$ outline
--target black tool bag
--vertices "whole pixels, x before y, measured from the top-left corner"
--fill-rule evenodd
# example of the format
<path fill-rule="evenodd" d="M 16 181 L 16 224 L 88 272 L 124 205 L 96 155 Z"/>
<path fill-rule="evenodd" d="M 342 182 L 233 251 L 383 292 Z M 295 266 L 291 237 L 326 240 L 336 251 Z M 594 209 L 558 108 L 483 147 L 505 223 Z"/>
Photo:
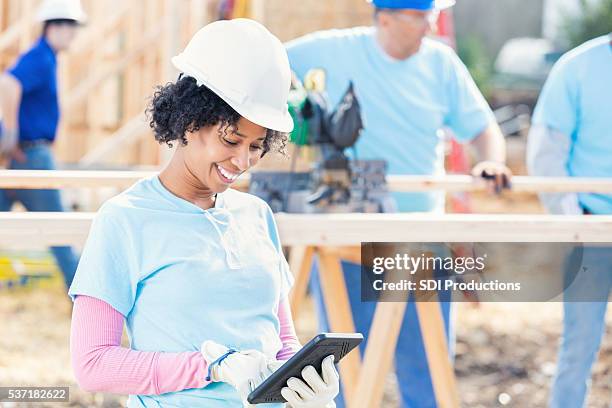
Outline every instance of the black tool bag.
<path fill-rule="evenodd" d="M 334 145 L 341 148 L 347 148 L 352 146 L 356 143 L 361 131 L 364 127 L 362 118 L 360 105 L 354 91 L 354 87 L 351 81 L 348 88 L 334 112 L 330 115 L 327 126 L 328 133 Z"/>

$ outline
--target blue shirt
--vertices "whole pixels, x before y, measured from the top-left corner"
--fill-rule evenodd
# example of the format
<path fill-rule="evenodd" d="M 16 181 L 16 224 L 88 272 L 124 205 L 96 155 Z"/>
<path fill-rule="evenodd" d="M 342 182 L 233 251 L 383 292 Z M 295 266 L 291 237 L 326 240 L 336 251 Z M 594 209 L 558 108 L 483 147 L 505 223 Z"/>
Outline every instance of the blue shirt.
<path fill-rule="evenodd" d="M 534 125 L 542 125 L 560 132 L 570 139 L 570 145 L 568 157 L 560 159 L 566 161 L 568 175 L 578 177 L 612 177 L 612 59 L 612 49 L 610 45 L 611 36 L 602 36 L 586 43 L 564 55 L 555 65 L 544 86 L 539 98 L 532 121 Z M 580 205 L 594 214 L 612 214 L 612 195 L 602 194 L 579 193 L 578 198 Z"/>
<path fill-rule="evenodd" d="M 103 300 L 125 316 L 131 348 L 136 350 L 169 352 L 198 351 L 203 340 L 211 340 L 238 349 L 258 349 L 272 359 L 282 347 L 277 313 L 280 298 L 287 295 L 293 279 L 282 252 L 276 227 L 271 210 L 264 201 L 252 195 L 232 190 L 218 194 L 215 207 L 206 211 L 168 191 L 156 176 L 141 181 L 103 205 L 93 222 L 69 295 L 87 295 Z M 242 407 L 237 392 L 226 383 L 214 383 L 200 389 L 193 389 L 156 396 L 131 395 L 127 407 Z M 280 403 L 266 406 L 280 407 Z"/>
<path fill-rule="evenodd" d="M 332 107 L 338 103 L 351 80 L 355 86 L 355 91 L 361 105 L 365 128 L 356 145 L 357 157 L 364 159 L 385 159 L 388 163 L 389 174 L 436 175 L 444 173 L 444 127 L 452 128 L 458 141 L 469 141 L 485 129 L 494 119 L 491 111 L 472 79 L 464 65 L 449 46 L 425 38 L 418 53 L 405 60 L 393 60 L 378 45 L 373 26 L 318 32 L 292 41 L 286 44 L 291 67 L 301 79 L 311 68 L 323 68 L 326 73 L 326 88 Z M 444 210 L 444 192 L 427 193 L 395 193 L 400 211 L 419 211 Z"/>
<path fill-rule="evenodd" d="M 18 116 L 19 134 L 20 141 L 40 139 L 54 140 L 59 119 L 59 106 L 57 92 L 57 64 L 55 54 L 43 36 L 32 48 L 20 57 L 16 64 L 7 71 L 21 83 L 22 93 Z"/>

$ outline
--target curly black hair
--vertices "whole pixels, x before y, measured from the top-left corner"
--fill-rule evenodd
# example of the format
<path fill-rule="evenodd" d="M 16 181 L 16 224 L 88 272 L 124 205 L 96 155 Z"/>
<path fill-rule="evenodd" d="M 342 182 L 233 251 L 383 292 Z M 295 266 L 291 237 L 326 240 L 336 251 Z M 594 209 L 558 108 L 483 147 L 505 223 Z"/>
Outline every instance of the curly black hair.
<path fill-rule="evenodd" d="M 183 145 L 187 145 L 186 132 L 194 132 L 205 127 L 221 124 L 219 133 L 227 134 L 228 129 L 236 132 L 238 120 L 242 117 L 222 99 L 207 87 L 203 85 L 198 86 L 194 78 L 181 75 L 176 82 L 157 87 L 150 104 L 146 111 L 150 120 L 149 124 L 153 130 L 155 138 L 160 144 L 165 143 L 172 148 L 174 140 L 179 140 Z M 285 155 L 288 138 L 288 134 L 268 129 L 263 144 L 262 156 L 269 151 L 275 151 Z"/>

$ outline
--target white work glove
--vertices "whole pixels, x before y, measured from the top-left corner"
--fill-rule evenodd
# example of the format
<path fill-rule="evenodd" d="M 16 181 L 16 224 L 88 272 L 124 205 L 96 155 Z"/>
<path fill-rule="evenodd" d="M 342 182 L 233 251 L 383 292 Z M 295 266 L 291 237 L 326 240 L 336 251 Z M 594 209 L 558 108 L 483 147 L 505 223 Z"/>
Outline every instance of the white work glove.
<path fill-rule="evenodd" d="M 275 360 L 270 360 L 261 352 L 257 350 L 246 350 L 244 351 L 237 351 L 229 355 L 218 364 L 214 364 L 210 372 L 211 374 L 210 379 L 215 382 L 225 382 L 235 388 L 240 396 L 244 407 L 247 408 L 255 407 L 247 402 L 247 398 L 251 391 L 260 384 L 283 363 Z M 229 351 L 227 347 L 210 340 L 202 343 L 201 352 L 209 366 Z"/>
<path fill-rule="evenodd" d="M 287 385 L 281 391 L 282 396 L 288 401 L 287 407 L 294 408 L 335 408 L 334 398 L 339 394 L 339 376 L 334 365 L 334 356 L 330 355 L 323 360 L 322 367 L 322 376 L 319 375 L 316 369 L 312 366 L 305 367 L 302 371 L 302 379 L 293 377 L 288 380 Z"/>

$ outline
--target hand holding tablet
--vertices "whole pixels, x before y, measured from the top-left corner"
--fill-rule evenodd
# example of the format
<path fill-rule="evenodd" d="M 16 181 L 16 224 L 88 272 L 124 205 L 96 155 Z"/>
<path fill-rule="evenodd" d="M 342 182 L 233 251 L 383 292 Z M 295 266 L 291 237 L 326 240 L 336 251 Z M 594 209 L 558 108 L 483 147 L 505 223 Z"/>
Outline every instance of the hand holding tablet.
<path fill-rule="evenodd" d="M 337 373 L 333 364 L 338 362 L 364 339 L 360 333 L 322 333 L 315 337 L 248 395 L 248 402 L 252 404 L 278 402 L 290 402 L 292 407 L 300 408 L 321 407 L 321 402 L 331 400 L 338 392 L 338 381 L 333 378 Z"/>

